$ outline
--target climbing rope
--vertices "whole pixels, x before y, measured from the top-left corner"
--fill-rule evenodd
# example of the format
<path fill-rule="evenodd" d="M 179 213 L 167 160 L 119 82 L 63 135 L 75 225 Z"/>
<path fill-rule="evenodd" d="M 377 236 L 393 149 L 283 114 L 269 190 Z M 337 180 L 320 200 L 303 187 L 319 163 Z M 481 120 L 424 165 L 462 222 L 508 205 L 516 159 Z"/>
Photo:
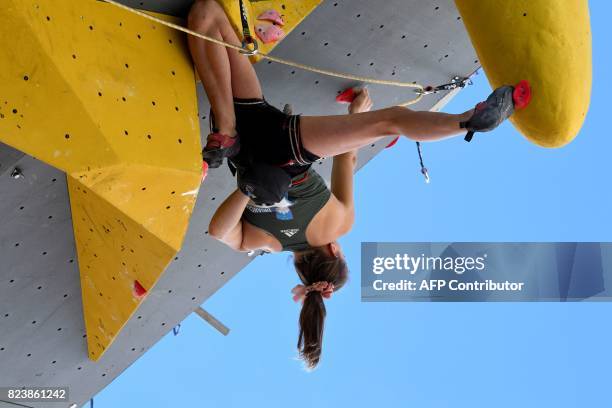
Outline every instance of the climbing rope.
<path fill-rule="evenodd" d="M 426 93 L 424 87 L 416 83 L 387 80 L 361 76 L 329 70 L 323 69 L 273 56 L 259 51 L 257 55 L 264 59 L 274 62 L 322 75 L 360 82 L 367 83 L 390 86 L 412 88 L 416 90 L 417 96 L 413 99 L 403 103 L 398 106 L 407 106 L 415 104 L 421 100 Z M 245 47 L 239 46 L 196 32 L 184 27 L 161 19 L 113 0 L 103 0 L 108 3 L 122 9 L 152 21 L 187 34 L 228 48 L 233 49 L 245 54 L 252 54 L 253 51 Z"/>

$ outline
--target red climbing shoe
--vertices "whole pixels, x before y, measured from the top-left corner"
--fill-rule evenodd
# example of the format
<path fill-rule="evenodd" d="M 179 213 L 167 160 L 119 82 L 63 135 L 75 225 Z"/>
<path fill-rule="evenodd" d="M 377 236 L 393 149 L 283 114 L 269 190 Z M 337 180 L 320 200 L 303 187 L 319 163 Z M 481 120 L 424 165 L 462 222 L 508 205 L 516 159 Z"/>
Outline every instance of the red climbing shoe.
<path fill-rule="evenodd" d="M 206 147 L 204 148 L 202 153 L 204 161 L 207 163 L 209 168 L 216 168 L 220 167 L 226 157 L 231 158 L 238 154 L 240 147 L 239 136 L 231 137 L 227 135 L 219 133 L 213 133 L 208 135 Z"/>

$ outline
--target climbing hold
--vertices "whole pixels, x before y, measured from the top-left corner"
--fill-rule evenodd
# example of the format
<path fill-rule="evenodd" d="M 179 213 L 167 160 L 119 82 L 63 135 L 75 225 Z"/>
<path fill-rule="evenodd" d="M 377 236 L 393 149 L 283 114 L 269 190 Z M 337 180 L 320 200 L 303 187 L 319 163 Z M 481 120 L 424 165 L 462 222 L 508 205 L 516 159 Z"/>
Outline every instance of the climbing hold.
<path fill-rule="evenodd" d="M 400 137 L 401 136 L 397 136 L 384 148 L 389 148 L 394 146 L 398 141 Z"/>
<path fill-rule="evenodd" d="M 528 81 L 522 79 L 515 87 L 513 93 L 514 108 L 518 110 L 523 109 L 531 102 L 532 93 L 531 95 L 531 88 Z"/>
<path fill-rule="evenodd" d="M 340 93 L 336 98 L 336 102 L 341 103 L 348 103 L 350 104 L 355 98 L 355 93 L 354 88 L 349 88 Z"/>
<path fill-rule="evenodd" d="M 284 36 L 288 35 L 292 31 L 323 1 L 321 0 L 303 0 L 290 2 L 290 7 L 286 0 L 266 0 L 264 1 L 245 1 L 244 4 L 247 10 L 248 18 L 247 18 L 251 32 L 258 33 L 253 25 L 256 20 L 255 16 L 260 16 L 269 10 L 274 9 L 284 11 L 282 16 Z M 242 22 L 239 2 L 235 0 L 217 0 L 224 9 L 232 26 L 241 40 L 243 36 L 242 29 Z M 268 54 L 278 45 L 279 41 L 267 43 L 263 42 L 259 47 L 259 52 Z M 256 55 L 250 57 L 251 62 L 255 63 L 262 58 Z"/>
<path fill-rule="evenodd" d="M 268 21 L 280 26 L 282 26 L 285 24 L 279 12 L 273 9 L 268 9 L 262 13 L 256 18 L 259 20 L 264 21 Z"/>
<path fill-rule="evenodd" d="M 204 182 L 207 176 L 208 168 L 208 163 L 205 161 L 203 161 L 202 168 L 202 175 L 201 182 Z"/>
<path fill-rule="evenodd" d="M 517 111 L 509 119 L 520 132 L 533 143 L 545 147 L 560 147 L 572 141 L 581 129 L 589 107 L 592 83 L 592 43 L 588 0 L 557 1 L 454 0 L 488 79 L 493 89 L 510 84 L 515 84 L 524 79 L 529 81 L 530 93 L 519 83 L 517 87 L 519 106 L 530 99 L 528 95 L 534 94 L 528 108 Z"/>
<path fill-rule="evenodd" d="M 260 24 L 255 27 L 255 31 L 258 38 L 266 44 L 272 43 L 276 42 L 284 37 L 285 33 L 282 29 L 275 25 L 266 25 Z"/>
<path fill-rule="evenodd" d="M 135 297 L 140 298 L 144 297 L 147 293 L 147 290 L 142 286 L 138 280 L 135 280 L 133 286 L 133 293 Z"/>

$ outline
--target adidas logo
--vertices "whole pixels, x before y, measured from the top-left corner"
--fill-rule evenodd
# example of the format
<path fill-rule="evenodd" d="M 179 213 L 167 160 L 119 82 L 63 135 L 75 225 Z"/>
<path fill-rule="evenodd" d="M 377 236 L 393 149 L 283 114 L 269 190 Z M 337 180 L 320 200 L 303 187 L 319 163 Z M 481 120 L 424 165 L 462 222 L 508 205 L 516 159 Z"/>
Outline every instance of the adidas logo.
<path fill-rule="evenodd" d="M 281 230 L 282 233 L 289 237 L 291 237 L 297 233 L 298 231 L 299 233 L 299 229 L 288 229 L 286 230 Z"/>

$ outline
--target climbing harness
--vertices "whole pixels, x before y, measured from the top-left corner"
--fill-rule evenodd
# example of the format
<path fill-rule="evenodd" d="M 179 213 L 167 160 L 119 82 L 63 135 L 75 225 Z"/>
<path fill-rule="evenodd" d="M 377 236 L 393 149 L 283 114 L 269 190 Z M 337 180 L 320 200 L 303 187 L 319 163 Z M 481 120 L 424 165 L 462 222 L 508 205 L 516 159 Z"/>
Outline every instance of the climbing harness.
<path fill-rule="evenodd" d="M 248 56 L 252 56 L 257 55 L 259 51 L 257 42 L 252 36 L 250 32 L 248 21 L 247 10 L 244 4 L 244 0 L 239 0 L 240 5 L 240 9 L 241 21 L 243 34 L 242 47 L 244 49 L 239 51 L 240 53 Z M 249 48 L 250 45 L 253 48 Z"/>

